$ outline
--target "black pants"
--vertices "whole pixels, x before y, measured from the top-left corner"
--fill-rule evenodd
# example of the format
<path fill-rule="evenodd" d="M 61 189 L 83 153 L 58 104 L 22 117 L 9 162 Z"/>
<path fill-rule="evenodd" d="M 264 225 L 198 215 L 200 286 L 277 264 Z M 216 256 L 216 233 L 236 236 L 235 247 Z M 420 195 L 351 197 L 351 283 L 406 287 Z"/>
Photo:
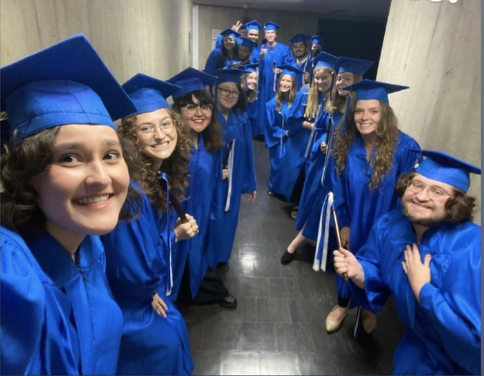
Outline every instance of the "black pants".
<path fill-rule="evenodd" d="M 217 271 L 211 268 L 208 269 L 200 286 L 197 294 L 194 299 L 192 297 L 189 280 L 190 276 L 188 262 L 185 266 L 184 273 L 182 279 L 179 293 L 177 299 L 177 304 L 181 305 L 192 304 L 200 305 L 217 303 L 221 300 L 229 295 L 229 292 L 223 283 Z"/>

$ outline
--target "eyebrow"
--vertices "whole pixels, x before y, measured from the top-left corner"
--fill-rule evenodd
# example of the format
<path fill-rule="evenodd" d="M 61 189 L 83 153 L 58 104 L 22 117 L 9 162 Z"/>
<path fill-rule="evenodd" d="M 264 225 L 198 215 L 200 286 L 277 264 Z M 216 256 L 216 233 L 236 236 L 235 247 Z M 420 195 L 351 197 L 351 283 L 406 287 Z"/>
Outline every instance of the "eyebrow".
<path fill-rule="evenodd" d="M 75 142 L 71 142 L 63 143 L 56 145 L 53 146 L 53 151 L 56 152 L 61 152 L 71 150 L 78 150 L 85 149 L 85 143 L 77 141 Z M 114 146 L 120 146 L 120 145 L 119 141 L 112 139 L 104 139 L 103 142 L 104 145 L 109 147 Z"/>

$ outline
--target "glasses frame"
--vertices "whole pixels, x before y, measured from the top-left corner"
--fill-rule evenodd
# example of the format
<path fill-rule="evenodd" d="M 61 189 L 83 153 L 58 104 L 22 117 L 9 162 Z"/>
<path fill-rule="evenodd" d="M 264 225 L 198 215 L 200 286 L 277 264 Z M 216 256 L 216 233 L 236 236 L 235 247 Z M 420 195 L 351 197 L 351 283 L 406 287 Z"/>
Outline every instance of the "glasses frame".
<path fill-rule="evenodd" d="M 159 124 L 157 125 L 141 125 L 137 126 L 136 131 L 144 135 L 153 135 L 155 132 L 155 128 L 157 127 L 162 133 L 166 134 L 176 128 L 175 123 L 174 121 L 170 119 L 170 124 L 168 125 Z M 143 127 L 150 128 L 152 128 L 148 130 L 142 130 Z"/>
<path fill-rule="evenodd" d="M 230 98 L 230 97 L 237 98 L 240 96 L 240 91 L 238 90 L 231 90 L 226 88 L 218 87 L 218 92 L 219 90 L 222 96 Z"/>
<path fill-rule="evenodd" d="M 416 195 L 424 191 L 427 191 L 427 195 L 429 199 L 433 201 L 440 202 L 444 201 L 446 197 L 451 197 L 452 195 L 446 192 L 442 188 L 435 186 L 427 186 L 422 182 L 418 180 L 412 179 L 407 184 L 407 190 Z M 415 186 L 415 183 L 422 184 L 422 186 Z M 437 193 L 438 190 L 442 193 Z"/>
<path fill-rule="evenodd" d="M 206 114 L 213 111 L 213 105 L 206 103 L 208 104 L 194 104 L 190 103 L 180 107 L 183 110 L 190 114 L 194 114 L 197 110 L 200 110 L 202 113 Z M 187 108 L 190 106 L 194 106 L 193 107 L 192 109 Z M 205 109 L 202 107 L 206 107 Z"/>

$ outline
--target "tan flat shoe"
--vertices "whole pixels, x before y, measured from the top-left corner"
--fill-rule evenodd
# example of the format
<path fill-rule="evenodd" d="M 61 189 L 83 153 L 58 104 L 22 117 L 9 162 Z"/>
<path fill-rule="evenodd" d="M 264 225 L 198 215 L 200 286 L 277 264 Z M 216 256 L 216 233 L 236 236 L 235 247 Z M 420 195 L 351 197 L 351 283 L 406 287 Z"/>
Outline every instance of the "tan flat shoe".
<path fill-rule="evenodd" d="M 326 330 L 330 333 L 336 331 L 340 326 L 346 316 L 347 312 L 347 307 L 341 307 L 337 305 L 336 305 L 329 314 L 326 319 Z M 341 310 L 345 310 L 343 314 L 340 313 Z"/>

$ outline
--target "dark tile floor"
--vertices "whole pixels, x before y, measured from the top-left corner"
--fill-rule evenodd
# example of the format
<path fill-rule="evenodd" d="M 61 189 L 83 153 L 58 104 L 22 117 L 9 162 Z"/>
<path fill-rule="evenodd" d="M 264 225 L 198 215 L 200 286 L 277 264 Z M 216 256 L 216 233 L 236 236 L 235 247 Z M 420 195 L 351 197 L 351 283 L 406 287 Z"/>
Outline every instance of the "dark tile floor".
<path fill-rule="evenodd" d="M 313 272 L 312 267 L 314 249 L 309 245 L 299 250 L 296 259 L 287 266 L 280 264 L 280 257 L 286 247 L 295 235 L 294 222 L 289 215 L 290 205 L 266 194 L 269 171 L 268 152 L 262 142 L 254 141 L 254 153 L 258 182 L 258 197 L 252 205 L 243 200 L 240 212 L 238 230 L 229 265 L 230 269 L 222 274 L 225 284 L 238 300 L 238 309 L 231 311 L 216 305 L 183 307 L 182 312 L 186 319 L 190 337 L 196 375 L 255 375 L 390 374 L 392 369 L 392 357 L 403 330 L 391 301 L 378 316 L 377 330 L 370 336 L 362 334 L 356 341 L 353 337 L 355 310 L 349 312 L 341 328 L 336 333 L 328 334 L 325 329 L 325 318 L 335 304 L 336 294 L 334 273 Z"/>

